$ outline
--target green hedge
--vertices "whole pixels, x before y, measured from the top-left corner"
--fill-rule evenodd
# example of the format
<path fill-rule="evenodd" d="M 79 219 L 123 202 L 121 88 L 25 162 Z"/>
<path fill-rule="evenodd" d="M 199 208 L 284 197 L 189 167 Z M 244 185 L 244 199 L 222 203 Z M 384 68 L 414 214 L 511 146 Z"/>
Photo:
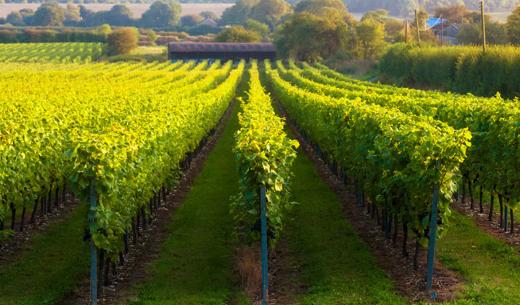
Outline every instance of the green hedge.
<path fill-rule="evenodd" d="M 96 29 L 65 29 L 61 30 L 49 29 L 27 28 L 26 29 L 14 28 L 0 28 L 0 43 L 12 43 L 35 42 L 106 42 L 107 38 L 106 34 Z"/>
<path fill-rule="evenodd" d="M 511 46 L 492 46 L 485 54 L 480 47 L 420 47 L 401 44 L 397 44 L 390 48 L 380 61 L 379 67 L 382 77 L 401 84 L 447 90 L 464 93 L 472 93 L 477 95 L 492 96 L 498 92 L 505 97 L 511 97 L 520 96 L 520 48 Z"/>

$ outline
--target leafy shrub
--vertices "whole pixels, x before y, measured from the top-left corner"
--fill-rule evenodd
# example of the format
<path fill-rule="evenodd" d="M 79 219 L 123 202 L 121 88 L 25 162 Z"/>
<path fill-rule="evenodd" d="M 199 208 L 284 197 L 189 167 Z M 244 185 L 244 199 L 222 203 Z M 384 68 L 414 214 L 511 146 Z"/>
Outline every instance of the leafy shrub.
<path fill-rule="evenodd" d="M 139 38 L 139 34 L 136 28 L 121 28 L 115 30 L 108 35 L 108 51 L 110 55 L 121 55 L 128 54 L 137 47 Z"/>

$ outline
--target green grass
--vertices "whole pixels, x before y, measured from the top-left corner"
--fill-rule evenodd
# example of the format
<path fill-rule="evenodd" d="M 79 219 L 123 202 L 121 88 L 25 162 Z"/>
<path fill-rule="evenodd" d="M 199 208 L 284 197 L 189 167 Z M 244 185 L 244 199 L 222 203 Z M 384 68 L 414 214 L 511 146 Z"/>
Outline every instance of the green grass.
<path fill-rule="evenodd" d="M 293 187 L 294 199 L 300 203 L 293 211 L 293 217 L 285 231 L 292 260 L 296 260 L 301 266 L 300 280 L 308 289 L 302 295 L 293 296 L 299 304 L 335 305 L 340 304 L 407 304 L 394 290 L 391 281 L 377 265 L 375 260 L 365 244 L 357 237 L 352 228 L 344 218 L 339 200 L 317 175 L 310 161 L 301 155 L 295 163 L 294 171 L 296 176 Z M 472 218 L 454 212 L 448 233 L 438 242 L 437 256 L 446 267 L 460 274 L 464 279 L 463 287 L 456 301 L 448 303 L 455 305 L 500 304 L 509 305 L 520 304 L 520 257 L 517 250 L 483 231 L 475 224 Z"/>
<path fill-rule="evenodd" d="M 300 203 L 293 211 L 285 233 L 291 259 L 297 261 L 301 266 L 300 280 L 308 289 L 302 295 L 294 296 L 298 304 L 334 305 L 341 304 L 406 304 L 405 300 L 396 292 L 391 281 L 377 265 L 376 260 L 365 243 L 361 241 L 344 217 L 341 204 L 337 196 L 320 178 L 310 160 L 301 155 L 301 151 L 293 169 L 296 177 L 293 186 L 294 200 Z"/>
<path fill-rule="evenodd" d="M 231 150 L 234 142 L 233 134 L 237 127 L 237 114 L 235 110 L 222 135 L 215 147 L 209 155 L 202 171 L 195 180 L 192 188 L 182 204 L 174 213 L 169 227 L 170 233 L 168 238 L 164 243 L 160 252 L 160 256 L 150 267 L 151 278 L 138 287 L 138 300 L 130 304 L 163 305 L 217 305 L 226 304 L 235 297 L 237 290 L 233 285 L 233 241 L 231 237 L 233 226 L 232 218 L 229 213 L 229 198 L 238 191 L 238 176 L 234 159 L 234 155 Z"/>
<path fill-rule="evenodd" d="M 82 240 L 87 218 L 86 216 L 87 210 L 86 206 L 76 207 L 71 216 L 51 225 L 45 232 L 36 234 L 14 262 L 0 266 L 0 305 L 40 305 L 55 304 L 74 289 L 80 280 L 88 272 L 88 244 Z"/>
<path fill-rule="evenodd" d="M 447 234 L 438 244 L 438 256 L 445 266 L 461 274 L 467 282 L 460 296 L 461 299 L 452 304 L 520 304 L 520 257 L 516 249 L 497 239 L 478 228 L 472 218 L 454 212 L 451 225 Z"/>

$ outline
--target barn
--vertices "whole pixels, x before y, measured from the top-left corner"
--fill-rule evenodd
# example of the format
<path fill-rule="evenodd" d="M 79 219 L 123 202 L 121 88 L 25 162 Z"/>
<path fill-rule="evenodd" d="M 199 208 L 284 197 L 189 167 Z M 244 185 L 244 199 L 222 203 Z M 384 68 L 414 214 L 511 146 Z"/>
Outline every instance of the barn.
<path fill-rule="evenodd" d="M 276 57 L 276 51 L 275 46 L 271 43 L 230 43 L 208 42 L 175 42 L 168 45 L 168 54 L 170 60 L 203 60 L 207 59 L 212 60 L 229 60 L 238 61 L 242 59 L 248 60 L 253 59 L 263 60 L 264 59 L 269 59 L 274 60 Z"/>

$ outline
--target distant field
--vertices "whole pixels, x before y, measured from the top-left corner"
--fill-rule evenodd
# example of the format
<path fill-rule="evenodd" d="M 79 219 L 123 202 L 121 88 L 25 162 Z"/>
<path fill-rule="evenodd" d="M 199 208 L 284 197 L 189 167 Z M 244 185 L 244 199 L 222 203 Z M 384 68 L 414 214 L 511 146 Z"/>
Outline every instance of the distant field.
<path fill-rule="evenodd" d="M 211 11 L 220 16 L 225 9 L 233 5 L 233 3 L 182 3 L 182 14 L 184 15 L 197 14 L 203 11 Z M 24 8 L 29 8 L 35 10 L 41 5 L 38 3 L 23 3 L 19 4 L 9 3 L 0 3 L 0 18 L 5 17 L 10 13 L 14 11 L 18 11 Z M 132 12 L 134 18 L 139 18 L 148 8 L 151 4 L 125 4 Z M 90 10 L 97 11 L 108 10 L 115 4 L 82 4 Z M 61 5 L 66 6 L 66 3 Z"/>

